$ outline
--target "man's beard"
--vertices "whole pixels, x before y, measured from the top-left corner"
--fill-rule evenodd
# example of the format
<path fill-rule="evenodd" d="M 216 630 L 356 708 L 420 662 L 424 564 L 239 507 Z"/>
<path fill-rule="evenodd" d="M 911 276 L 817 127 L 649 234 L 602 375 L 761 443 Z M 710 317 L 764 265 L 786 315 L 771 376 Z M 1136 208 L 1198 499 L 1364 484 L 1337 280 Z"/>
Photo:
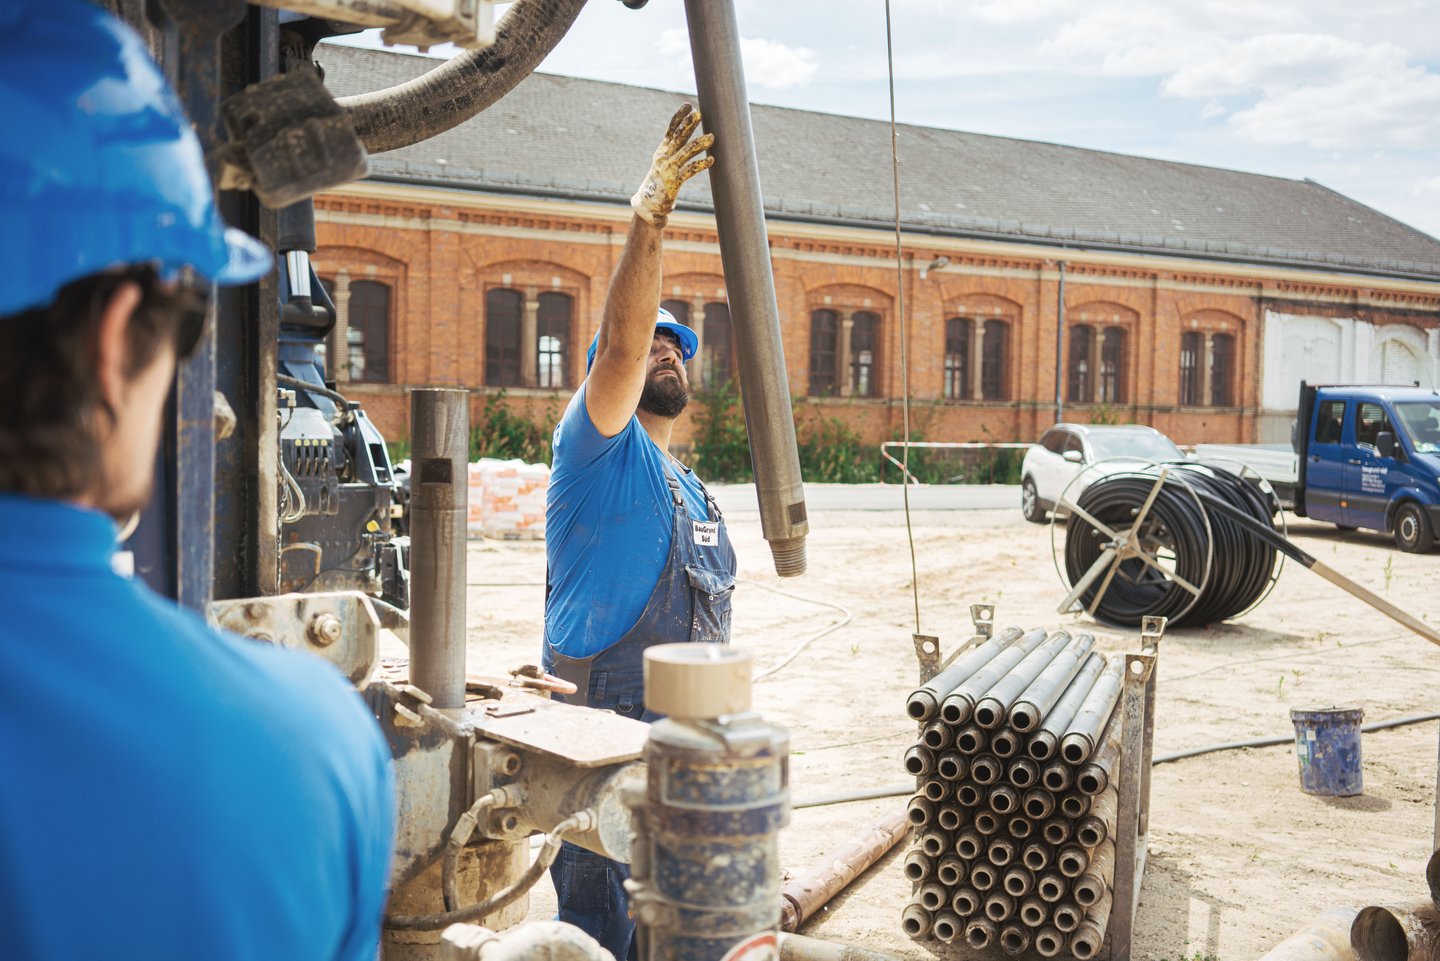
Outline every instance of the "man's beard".
<path fill-rule="evenodd" d="M 638 406 L 640 410 L 652 415 L 668 418 L 678 417 L 686 407 L 690 398 L 688 391 L 678 375 L 671 377 L 661 377 L 658 372 L 646 380 Z"/>

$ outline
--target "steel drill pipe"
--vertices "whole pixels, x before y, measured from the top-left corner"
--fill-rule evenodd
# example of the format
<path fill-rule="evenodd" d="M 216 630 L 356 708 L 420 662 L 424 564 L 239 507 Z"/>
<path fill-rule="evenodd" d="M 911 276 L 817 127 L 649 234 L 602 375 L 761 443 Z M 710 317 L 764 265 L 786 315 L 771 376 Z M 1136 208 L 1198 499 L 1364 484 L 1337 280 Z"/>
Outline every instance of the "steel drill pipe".
<path fill-rule="evenodd" d="M 968 809 L 956 804 L 941 804 L 938 809 L 934 820 L 942 830 L 953 833 L 963 827 L 968 821 Z"/>
<path fill-rule="evenodd" d="M 1000 818 L 993 811 L 985 810 L 978 810 L 975 815 L 974 826 L 982 835 L 989 837 L 997 834 L 1001 826 Z"/>
<path fill-rule="evenodd" d="M 740 49 L 740 35 L 732 0 L 686 0 L 685 6 L 697 91 L 706 131 L 715 135 L 715 164 L 709 172 L 726 292 L 732 314 L 738 370 L 763 536 L 770 545 L 776 573 L 783 577 L 805 573 L 808 520 L 764 212 L 763 197 Z"/>
<path fill-rule="evenodd" d="M 1409 907 L 1370 906 L 1360 909 L 1351 928 L 1351 944 L 1359 961 L 1436 961 L 1440 956 L 1440 908 L 1434 901 Z"/>
<path fill-rule="evenodd" d="M 924 782 L 921 788 L 922 795 L 927 799 L 937 804 L 950 798 L 952 793 L 952 783 L 937 779 L 931 779 Z"/>
<path fill-rule="evenodd" d="M 1002 891 L 991 892 L 986 898 L 984 908 L 986 917 L 998 923 L 1008 920 L 1014 913 L 1016 905 L 1014 899 Z"/>
<path fill-rule="evenodd" d="M 994 812 L 1001 815 L 1008 815 L 1018 810 L 1020 803 L 1020 795 L 1015 789 L 1007 785 L 998 785 L 992 789 L 987 799 L 990 809 Z"/>
<path fill-rule="evenodd" d="M 927 911 L 934 912 L 948 903 L 948 897 L 945 887 L 937 882 L 932 881 L 922 884 L 917 890 L 915 896 L 919 904 Z"/>
<path fill-rule="evenodd" d="M 1103 842 L 1114 837 L 1118 800 L 1118 792 L 1114 784 L 1109 784 L 1103 792 L 1093 796 L 1088 814 L 1078 821 L 1075 835 L 1078 843 L 1088 848 L 1097 846 Z"/>
<path fill-rule="evenodd" d="M 977 783 L 987 787 L 997 783 L 1003 776 L 1005 770 L 997 759 L 989 755 L 979 755 L 972 759 L 970 767 L 970 778 Z"/>
<path fill-rule="evenodd" d="M 957 855 L 951 854 L 943 857 L 938 861 L 935 872 L 936 880 L 943 885 L 952 889 L 962 883 L 968 873 L 967 863 Z"/>
<path fill-rule="evenodd" d="M 973 888 L 967 886 L 957 887 L 952 897 L 951 904 L 952 910 L 962 917 L 969 917 L 979 910 L 983 900 L 981 894 Z"/>
<path fill-rule="evenodd" d="M 990 843 L 986 852 L 986 859 L 997 868 L 1003 868 L 1012 863 L 1016 855 L 1016 847 L 1013 841 L 1004 837 L 996 837 Z"/>
<path fill-rule="evenodd" d="M 455 389 L 417 389 L 412 392 L 411 430 L 414 471 L 411 487 L 411 614 L 409 676 L 412 684 L 430 696 L 433 708 L 450 711 L 462 710 L 465 702 L 467 515 L 468 508 L 469 392 Z"/>
<path fill-rule="evenodd" d="M 1044 870 L 1050 865 L 1053 855 L 1053 847 L 1047 844 L 1038 842 L 1033 842 L 1024 846 L 1021 856 L 1023 865 L 1033 872 L 1039 872 Z"/>
<path fill-rule="evenodd" d="M 953 843 L 946 832 L 936 829 L 930 829 L 921 834 L 918 844 L 921 850 L 928 856 L 936 859 L 948 851 Z"/>
<path fill-rule="evenodd" d="M 1084 873 L 1090 862 L 1090 851 L 1076 844 L 1068 844 L 1063 847 L 1058 854 L 1055 861 L 1057 870 L 1065 877 L 1073 880 Z"/>
<path fill-rule="evenodd" d="M 985 791 L 977 785 L 970 783 L 963 783 L 958 786 L 956 792 L 956 799 L 959 804 L 968 808 L 973 808 L 983 803 L 985 798 Z"/>
<path fill-rule="evenodd" d="M 977 860 L 972 863 L 969 879 L 970 887 L 982 893 L 990 891 L 998 883 L 999 875 L 995 868 L 986 861 Z"/>
<path fill-rule="evenodd" d="M 968 722 L 973 714 L 978 700 L 1015 667 L 1046 640 L 1046 632 L 1042 629 L 1036 629 L 1027 632 L 1013 643 L 998 653 L 942 700 L 941 715 L 949 724 L 962 725 Z"/>
<path fill-rule="evenodd" d="M 1055 755 L 1059 749 L 1060 740 L 1083 704 L 1094 684 L 1105 669 L 1107 661 L 1103 655 L 1092 652 L 1085 660 L 1080 670 L 1067 687 L 1057 703 L 1044 718 L 1039 728 L 1031 735 L 1026 747 L 1028 755 L 1037 761 L 1046 762 Z"/>
<path fill-rule="evenodd" d="M 1039 766 L 1032 760 L 1028 758 L 1016 758 L 1010 762 L 1007 772 L 1007 779 L 1011 785 L 1022 791 L 1030 788 L 1036 783 L 1040 776 Z"/>
<path fill-rule="evenodd" d="M 1018 841 L 1025 841 L 1034 833 L 1035 823 L 1023 815 L 1015 815 L 1006 824 L 1006 829 L 1012 838 Z"/>
<path fill-rule="evenodd" d="M 931 932 L 933 920 L 932 913 L 915 903 L 911 903 L 904 910 L 902 914 L 902 929 L 908 937 L 917 940 L 929 937 Z"/>
<path fill-rule="evenodd" d="M 989 740 L 988 733 L 979 728 L 978 725 L 970 724 L 960 729 L 957 733 L 955 740 L 956 748 L 964 755 L 974 756 L 987 749 Z"/>
<path fill-rule="evenodd" d="M 1046 820 L 1041 827 L 1042 836 L 1046 842 L 1057 848 L 1069 840 L 1073 832 L 1073 822 L 1062 816 L 1057 816 Z"/>
<path fill-rule="evenodd" d="M 973 861 L 983 853 L 985 846 L 984 837 L 977 831 L 972 828 L 961 832 L 956 841 L 955 848 L 956 853 L 963 859 Z"/>
<path fill-rule="evenodd" d="M 1074 902 L 1063 901 L 1055 905 L 1052 913 L 1051 922 L 1053 926 L 1063 933 L 1069 934 L 1079 927 L 1085 916 L 1085 910 Z"/>
<path fill-rule="evenodd" d="M 950 747 L 954 739 L 954 728 L 939 718 L 924 725 L 921 731 L 920 739 L 924 746 L 934 752 L 940 752 Z"/>
<path fill-rule="evenodd" d="M 903 758 L 903 762 L 906 772 L 920 778 L 933 773 L 935 760 L 933 754 L 927 749 L 921 745 L 915 745 L 908 749 Z"/>
<path fill-rule="evenodd" d="M 1023 924 L 1032 928 L 1038 928 L 1042 926 L 1048 921 L 1051 907 L 1037 896 L 1032 895 L 1023 899 L 1019 906 L 1019 916 Z"/>
<path fill-rule="evenodd" d="M 1014 956 L 1022 954 L 1029 948 L 1031 937 L 1030 932 L 1021 924 L 1009 923 L 1002 927 L 999 936 L 1000 946 L 1005 953 Z"/>
<path fill-rule="evenodd" d="M 1123 682 L 1124 656 L 1111 656 L 1105 670 L 1090 691 L 1080 709 L 1066 730 L 1060 745 L 1060 756 L 1069 765 L 1078 766 L 1090 759 L 1095 752 L 1118 701 Z"/>
<path fill-rule="evenodd" d="M 1257 961 L 1357 961 L 1350 941 L 1350 931 L 1358 910 L 1353 907 L 1331 907 L 1309 921 L 1307 925 L 1281 941 Z"/>
<path fill-rule="evenodd" d="M 1011 867 L 1003 874 L 1001 885 L 1007 894 L 1018 899 L 1029 895 L 1034 887 L 1035 881 L 1034 876 L 1030 871 L 1020 867 Z"/>
<path fill-rule="evenodd" d="M 1095 846 L 1090 853 L 1089 862 L 1084 871 L 1075 881 L 1072 890 L 1075 901 L 1083 907 L 1090 908 L 1098 903 L 1113 884 L 1115 851 L 1114 841 L 1108 839 Z"/>
<path fill-rule="evenodd" d="M 1065 936 L 1053 927 L 1042 927 L 1036 934 L 1034 942 L 1037 954 L 1044 958 L 1054 958 L 1064 949 L 1067 940 Z"/>
<path fill-rule="evenodd" d="M 1077 791 L 1071 791 L 1061 796 L 1058 803 L 1062 816 L 1076 822 L 1089 812 L 1092 797 Z"/>
<path fill-rule="evenodd" d="M 954 941 L 961 935 L 964 923 L 961 918 L 952 911 L 944 910 L 936 912 L 933 919 L 932 932 L 937 940 L 946 943 L 950 943 Z"/>
<path fill-rule="evenodd" d="M 995 683 L 975 704 L 974 719 L 984 729 L 993 729 L 1004 723 L 1012 705 L 1055 659 L 1060 652 L 1072 641 L 1070 635 L 1063 630 L 1052 633 L 1012 669 Z"/>
<path fill-rule="evenodd" d="M 1074 771 L 1071 767 L 1062 761 L 1056 760 L 1046 765 L 1041 772 L 1040 778 L 1042 786 L 1050 792 L 1060 793 L 1069 789 L 1073 783 Z"/>
<path fill-rule="evenodd" d="M 935 861 L 919 849 L 913 849 L 907 853 L 903 863 L 903 870 L 907 879 L 913 882 L 925 881 L 934 873 Z"/>
<path fill-rule="evenodd" d="M 1052 904 L 1058 902 L 1065 897 L 1069 890 L 1069 881 L 1056 871 L 1047 871 L 1037 877 L 1036 891 L 1042 900 Z"/>
<path fill-rule="evenodd" d="M 781 930 L 793 932 L 862 873 L 898 844 L 910 831 L 906 816 L 897 812 L 881 818 L 860 834 L 850 839 L 837 850 L 827 854 L 822 863 L 807 874 L 784 882 L 781 888 L 782 907 L 780 924 Z"/>
<path fill-rule="evenodd" d="M 907 818 L 912 825 L 923 826 L 930 824 L 936 815 L 936 803 L 923 796 L 915 796 L 910 799 L 907 808 Z"/>
<path fill-rule="evenodd" d="M 968 771 L 968 761 L 963 755 L 956 751 L 949 751 L 940 755 L 936 760 L 936 772 L 942 780 L 956 781 L 964 777 Z"/>
<path fill-rule="evenodd" d="M 1051 816 L 1055 809 L 1055 800 L 1053 794 L 1040 788 L 1033 788 L 1025 792 L 1022 798 L 1022 808 L 1026 816 L 1036 821 L 1043 821 Z"/>
<path fill-rule="evenodd" d="M 940 710 L 941 703 L 954 689 L 967 680 L 981 667 L 1025 633 L 1018 627 L 1009 627 L 963 654 L 951 665 L 937 674 L 924 685 L 909 695 L 906 706 L 907 714 L 914 720 L 923 722 L 932 719 Z"/>
<path fill-rule="evenodd" d="M 1111 895 L 1107 892 L 1097 904 L 1093 906 L 1083 922 L 1070 937 L 1069 945 L 1072 953 L 1080 961 L 1088 961 L 1098 955 L 1104 940 L 1111 912 Z"/>
<path fill-rule="evenodd" d="M 1109 783 L 1110 775 L 1120 756 L 1123 727 L 1121 712 L 1117 710 L 1107 725 L 1100 743 L 1091 760 L 1076 771 L 1076 786 L 1084 795 L 1095 796 L 1103 792 Z"/>
<path fill-rule="evenodd" d="M 1021 738 L 1011 730 L 1000 728 L 992 731 L 989 743 L 989 750 L 996 756 L 1003 759 L 1009 759 L 1019 752 L 1022 746 Z"/>
<path fill-rule="evenodd" d="M 1095 642 L 1094 636 L 1088 633 L 1077 633 L 1023 692 L 1016 699 L 1009 709 L 1008 718 L 1009 727 L 1022 734 L 1029 734 L 1041 725 L 1045 717 L 1055 706 L 1085 662 Z"/>
<path fill-rule="evenodd" d="M 965 935 L 967 944 L 973 948 L 982 949 L 990 946 L 995 940 L 998 935 L 998 929 L 994 922 L 985 917 L 977 917 L 970 920 L 966 927 Z"/>

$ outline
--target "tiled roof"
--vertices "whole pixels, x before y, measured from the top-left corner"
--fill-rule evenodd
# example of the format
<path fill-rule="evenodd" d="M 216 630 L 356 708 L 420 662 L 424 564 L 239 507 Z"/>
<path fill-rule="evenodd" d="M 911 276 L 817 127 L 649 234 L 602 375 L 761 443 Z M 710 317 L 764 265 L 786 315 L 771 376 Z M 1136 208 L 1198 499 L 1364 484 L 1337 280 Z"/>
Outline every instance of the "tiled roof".
<path fill-rule="evenodd" d="M 907 229 L 935 234 L 1329 268 L 1440 280 L 1440 241 L 1316 183 L 1037 142 L 901 124 L 898 138 L 901 161 L 902 223 Z M 428 141 L 371 157 L 373 179 L 625 204 L 646 168 L 665 123 L 681 101 L 694 95 L 537 73 L 476 118 Z M 771 218 L 875 227 L 894 224 L 889 123 L 757 104 L 751 110 L 767 213 Z M 433 58 L 325 44 L 316 52 L 330 90 L 339 97 L 378 89 L 411 79 L 438 64 Z M 707 180 L 703 176 L 688 184 L 681 196 L 681 208 L 712 210 Z"/>

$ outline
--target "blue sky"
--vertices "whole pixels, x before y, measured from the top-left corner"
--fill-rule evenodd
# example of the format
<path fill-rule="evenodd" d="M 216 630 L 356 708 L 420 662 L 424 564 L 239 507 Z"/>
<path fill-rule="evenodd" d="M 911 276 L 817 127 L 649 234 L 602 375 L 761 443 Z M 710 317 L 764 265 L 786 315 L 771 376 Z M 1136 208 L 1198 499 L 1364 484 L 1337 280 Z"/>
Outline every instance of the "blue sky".
<path fill-rule="evenodd" d="M 980 0 L 892 0 L 897 114 L 901 122 L 1058 143 L 1316 181 L 1433 235 L 1440 236 L 1440 4 L 1432 0 Z M 755 102 L 884 119 L 888 117 L 884 1 L 875 0 L 736 0 L 750 98 Z M 542 71 L 683 91 L 695 89 L 681 0 L 653 0 L 641 10 L 629 10 L 616 0 L 589 0 L 573 28 L 542 66 Z"/>

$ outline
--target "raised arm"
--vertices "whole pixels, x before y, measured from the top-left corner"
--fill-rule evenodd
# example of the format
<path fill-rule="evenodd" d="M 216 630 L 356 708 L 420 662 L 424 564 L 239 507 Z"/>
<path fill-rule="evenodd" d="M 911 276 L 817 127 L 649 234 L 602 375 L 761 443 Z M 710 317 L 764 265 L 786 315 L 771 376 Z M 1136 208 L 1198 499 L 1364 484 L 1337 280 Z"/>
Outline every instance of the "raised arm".
<path fill-rule="evenodd" d="M 713 134 L 690 140 L 700 122 L 701 114 L 686 102 L 672 118 L 664 138 L 655 153 L 649 173 L 630 202 L 635 212 L 607 295 L 594 364 L 588 376 L 585 396 L 587 411 L 596 429 L 606 437 L 617 435 L 634 415 L 643 389 L 660 300 L 662 247 L 662 232 L 683 182 L 713 164 L 714 157 L 695 158 L 713 144 Z"/>

